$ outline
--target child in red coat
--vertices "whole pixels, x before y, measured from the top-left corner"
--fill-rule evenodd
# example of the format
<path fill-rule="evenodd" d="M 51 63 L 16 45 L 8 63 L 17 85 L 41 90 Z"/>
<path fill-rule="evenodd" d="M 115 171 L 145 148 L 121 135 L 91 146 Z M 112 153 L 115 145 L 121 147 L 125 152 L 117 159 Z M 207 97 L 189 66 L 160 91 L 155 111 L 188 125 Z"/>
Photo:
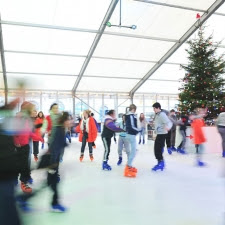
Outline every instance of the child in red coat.
<path fill-rule="evenodd" d="M 205 113 L 205 109 L 204 109 L 200 108 L 202 109 L 197 109 L 197 114 L 195 117 L 194 115 L 190 116 L 190 119 L 194 121 L 192 123 L 191 125 L 193 129 L 193 140 L 196 147 L 197 161 L 197 165 L 200 166 L 205 166 L 205 163 L 201 161 L 202 154 L 204 150 L 204 144 L 206 141 L 205 134 L 204 136 L 203 128 L 205 125 L 203 118 L 206 114 Z"/>

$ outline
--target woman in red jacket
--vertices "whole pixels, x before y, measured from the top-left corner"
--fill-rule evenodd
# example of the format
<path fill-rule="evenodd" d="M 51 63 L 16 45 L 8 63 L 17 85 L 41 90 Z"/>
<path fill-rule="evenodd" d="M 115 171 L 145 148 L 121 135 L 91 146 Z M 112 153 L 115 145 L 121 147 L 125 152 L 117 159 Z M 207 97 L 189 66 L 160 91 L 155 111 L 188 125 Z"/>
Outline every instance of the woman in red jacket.
<path fill-rule="evenodd" d="M 204 150 L 204 145 L 203 145 L 206 141 L 205 134 L 204 136 L 203 128 L 205 125 L 203 118 L 204 116 L 205 118 L 205 110 L 201 108 L 202 109 L 197 109 L 197 114 L 195 117 L 194 115 L 190 116 L 190 119 L 194 121 L 192 123 L 191 125 L 193 129 L 193 140 L 196 147 L 197 161 L 197 165 L 200 166 L 205 166 L 205 163 L 201 161 L 201 157 Z"/>
<path fill-rule="evenodd" d="M 40 111 L 37 116 L 34 123 L 35 127 L 35 133 L 38 137 L 42 137 L 42 138 L 44 137 L 41 131 L 41 128 L 43 124 L 45 118 L 43 113 L 44 112 Z M 33 152 L 35 161 L 38 161 L 39 147 L 39 141 L 33 141 Z M 44 142 L 42 142 L 42 147 L 44 144 Z"/>
<path fill-rule="evenodd" d="M 76 132 L 78 132 L 80 133 L 79 137 L 79 141 L 82 142 L 81 150 L 80 161 L 82 161 L 84 156 L 84 152 L 86 145 L 87 141 L 88 143 L 90 160 L 93 161 L 93 150 L 92 143 L 96 140 L 97 134 L 97 128 L 93 117 L 90 116 L 90 110 L 84 110 L 83 113 L 83 117 L 79 124 L 76 128 Z"/>

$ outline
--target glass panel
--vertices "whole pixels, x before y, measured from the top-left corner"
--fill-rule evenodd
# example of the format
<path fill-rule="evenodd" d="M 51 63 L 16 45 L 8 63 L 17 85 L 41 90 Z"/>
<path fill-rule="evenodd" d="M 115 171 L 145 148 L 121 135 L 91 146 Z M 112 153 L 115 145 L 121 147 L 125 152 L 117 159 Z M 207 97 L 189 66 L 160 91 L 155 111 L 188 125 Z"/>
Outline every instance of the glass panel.
<path fill-rule="evenodd" d="M 0 89 L 0 107 L 4 105 L 5 103 L 5 96 L 4 91 L 1 91 Z"/>
<path fill-rule="evenodd" d="M 51 76 L 47 75 L 43 76 L 33 75 L 11 74 L 7 74 L 8 84 L 9 88 L 17 88 L 18 86 L 18 81 L 24 81 L 27 89 L 31 89 L 48 90 L 72 90 L 74 84 L 76 79 L 75 77 L 61 76 Z"/>
<path fill-rule="evenodd" d="M 107 111 L 112 109 L 116 110 L 115 107 L 115 95 L 105 94 L 104 95 L 104 107 L 106 111 L 107 109 Z"/>
<path fill-rule="evenodd" d="M 3 89 L 5 88 L 4 85 L 3 73 L 0 73 L 0 88 Z"/>
<path fill-rule="evenodd" d="M 88 104 L 87 99 L 87 95 L 85 94 L 79 94 L 79 95 L 77 94 L 75 98 L 75 114 L 77 117 L 82 116 L 82 112 L 87 109 L 89 109 L 89 105 L 88 107 L 87 102 Z"/>
<path fill-rule="evenodd" d="M 178 109 L 179 100 L 178 102 L 178 96 L 176 97 L 171 97 L 170 95 L 169 106 L 170 111 L 171 109 L 175 109 L 177 112 Z"/>
<path fill-rule="evenodd" d="M 93 94 L 89 96 L 89 104 L 91 108 L 90 108 L 93 113 L 94 113 L 94 117 L 98 123 L 101 122 L 101 118 L 100 114 L 101 116 L 102 104 L 102 95 L 100 94 Z"/>
<path fill-rule="evenodd" d="M 27 92 L 29 93 L 26 93 L 25 101 L 28 101 L 35 105 L 35 109 L 37 110 L 37 114 L 40 110 L 41 112 L 40 97 L 40 93 L 35 94 L 33 93 Z M 42 103 L 45 104 L 45 102 Z"/>
<path fill-rule="evenodd" d="M 45 92 L 47 93 L 43 93 L 42 96 L 42 110 L 45 116 L 49 115 L 50 107 L 53 103 L 57 103 L 57 97 L 56 92 Z"/>
<path fill-rule="evenodd" d="M 132 34 L 136 34 L 150 36 L 167 38 L 178 39 L 196 22 L 196 11 L 192 11 L 174 8 L 161 6 L 140 2 L 125 0 L 122 5 L 123 11 L 122 24 L 127 26 L 136 25 L 137 29 L 136 30 L 124 28 L 111 27 L 107 27 L 105 31 L 112 31 Z M 111 24 L 118 25 L 119 15 L 119 3 L 117 6 L 110 20 Z M 201 15 L 204 13 L 200 13 Z"/>
<path fill-rule="evenodd" d="M 104 76 L 121 77 L 136 78 L 141 78 L 152 68 L 154 64 L 150 63 L 134 62 L 125 61 L 117 60 L 95 59 L 91 59 L 91 60 L 84 74 L 89 76 L 93 75 Z"/>
<path fill-rule="evenodd" d="M 0 59 L 0 72 L 4 71 L 2 69 L 2 65 L 1 56 Z M 1 51 L 0 53 L 1 55 Z"/>
<path fill-rule="evenodd" d="M 72 115 L 73 113 L 73 100 L 72 95 L 67 93 L 68 94 L 58 93 L 58 97 L 60 108 L 62 108 L 63 111 L 66 111 Z"/>
<path fill-rule="evenodd" d="M 3 32 L 4 46 L 5 50 L 29 51 L 51 53 L 73 54 L 82 55 L 87 55 L 91 45 L 94 39 L 96 34 L 79 32 L 75 32 L 58 30 L 46 29 L 27 27 L 15 26 L 3 25 Z"/>
<path fill-rule="evenodd" d="M 156 101 L 156 95 L 148 95 L 150 96 L 145 96 L 145 107 L 148 107 L 152 108 L 152 106 Z"/>
<path fill-rule="evenodd" d="M 158 99 L 157 102 L 159 102 L 161 104 L 161 108 L 166 110 L 170 110 L 169 109 L 168 99 L 164 100 L 166 99 Z"/>
<path fill-rule="evenodd" d="M 84 77 L 82 78 L 77 90 L 80 91 L 88 91 L 107 92 L 121 92 L 121 93 L 125 92 L 129 92 L 134 86 L 137 82 L 137 80 L 120 79 L 116 79 L 98 78 Z"/>
<path fill-rule="evenodd" d="M 96 1 L 84 0 L 28 0 L 3 0 L 0 2 L 1 14 L 2 20 L 9 20 L 21 22 L 37 23 L 42 24 L 56 25 L 74 27 L 83 27 L 93 29 L 98 29 L 105 15 L 111 1 L 109 0 L 100 0 Z"/>
<path fill-rule="evenodd" d="M 84 61 L 84 58 L 73 57 L 49 56 L 41 55 L 25 54 L 5 53 L 6 65 L 7 71 L 14 72 L 28 72 L 33 73 L 31 72 L 40 73 L 47 73 L 68 74 L 75 74 L 75 75 L 79 74 L 81 68 Z"/>
<path fill-rule="evenodd" d="M 173 42 L 168 42 L 153 40 L 140 39 L 134 38 L 117 36 L 107 35 L 103 35 L 95 51 L 94 56 L 97 56 L 112 57 L 130 59 L 149 60 L 156 61 L 160 59 L 174 44 Z"/>
<path fill-rule="evenodd" d="M 135 95 L 134 97 L 134 101 L 133 99 L 135 105 L 137 106 L 136 115 L 137 113 L 139 118 L 139 114 L 144 112 L 144 107 L 143 109 L 144 104 L 143 95 Z"/>

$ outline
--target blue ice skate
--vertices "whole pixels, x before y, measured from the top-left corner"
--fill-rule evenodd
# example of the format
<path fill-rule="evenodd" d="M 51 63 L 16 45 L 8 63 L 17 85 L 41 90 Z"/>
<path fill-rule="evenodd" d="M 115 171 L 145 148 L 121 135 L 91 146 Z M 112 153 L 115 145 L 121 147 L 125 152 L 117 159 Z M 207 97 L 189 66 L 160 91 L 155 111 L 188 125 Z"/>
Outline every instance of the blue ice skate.
<path fill-rule="evenodd" d="M 161 161 L 159 161 L 157 165 L 155 165 L 152 169 L 152 171 L 156 171 L 159 170 L 163 171 L 165 167 L 165 164 L 163 160 Z"/>
<path fill-rule="evenodd" d="M 107 161 L 103 161 L 102 168 L 104 170 L 112 170 L 111 166 L 109 165 L 108 165 Z"/>
<path fill-rule="evenodd" d="M 121 165 L 122 161 L 122 157 L 119 157 L 119 159 L 117 163 L 118 166 Z"/>

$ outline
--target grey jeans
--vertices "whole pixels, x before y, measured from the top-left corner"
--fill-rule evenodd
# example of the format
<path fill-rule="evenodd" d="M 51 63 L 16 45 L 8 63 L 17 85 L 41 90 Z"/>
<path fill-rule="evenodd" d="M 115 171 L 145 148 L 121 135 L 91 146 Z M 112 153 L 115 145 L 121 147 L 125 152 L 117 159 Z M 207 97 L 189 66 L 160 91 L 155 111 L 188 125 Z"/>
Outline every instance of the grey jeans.
<path fill-rule="evenodd" d="M 125 137 L 119 136 L 118 145 L 118 153 L 119 157 L 122 157 L 122 153 L 123 147 L 125 148 L 127 156 L 129 156 L 130 150 L 130 143 L 127 137 Z"/>
<path fill-rule="evenodd" d="M 221 136 L 222 140 L 222 146 L 224 152 L 225 150 L 225 128 L 218 128 L 218 130 Z"/>
<path fill-rule="evenodd" d="M 175 130 L 171 130 L 171 146 L 173 146 L 174 148 L 175 144 L 176 134 L 176 128 Z"/>
<path fill-rule="evenodd" d="M 182 135 L 182 141 L 180 145 L 178 146 L 182 149 L 185 149 L 186 139 L 186 132 L 184 130 L 180 130 L 180 134 Z"/>

